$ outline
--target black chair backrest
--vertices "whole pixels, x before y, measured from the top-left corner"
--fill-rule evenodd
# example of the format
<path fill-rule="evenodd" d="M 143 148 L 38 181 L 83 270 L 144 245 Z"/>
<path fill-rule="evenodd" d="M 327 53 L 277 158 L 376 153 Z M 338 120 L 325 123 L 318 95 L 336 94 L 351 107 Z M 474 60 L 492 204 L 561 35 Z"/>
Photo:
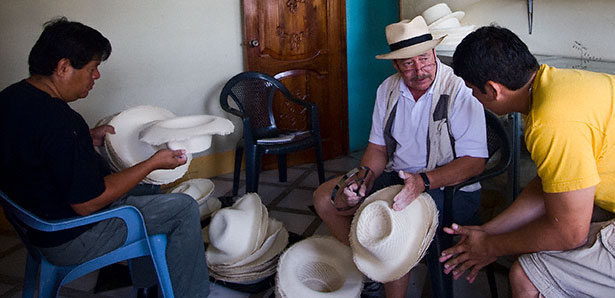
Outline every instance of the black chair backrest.
<path fill-rule="evenodd" d="M 499 117 L 493 113 L 485 109 L 485 116 L 487 132 L 487 141 L 489 156 L 490 160 L 499 150 L 499 159 L 497 163 L 493 168 L 497 168 L 500 173 L 504 171 L 510 165 L 512 158 L 512 154 L 510 140 L 506 131 Z"/>
<path fill-rule="evenodd" d="M 273 103 L 274 97 L 277 91 L 281 92 L 285 97 L 290 97 L 290 93 L 282 83 L 269 75 L 257 72 L 243 72 L 233 77 L 227 82 L 222 90 L 220 97 L 220 103 L 223 109 L 228 112 L 244 119 L 248 119 L 257 136 L 266 136 L 268 132 L 277 130 L 277 128 L 273 114 Z M 231 98 L 237 108 L 233 107 L 228 103 Z"/>

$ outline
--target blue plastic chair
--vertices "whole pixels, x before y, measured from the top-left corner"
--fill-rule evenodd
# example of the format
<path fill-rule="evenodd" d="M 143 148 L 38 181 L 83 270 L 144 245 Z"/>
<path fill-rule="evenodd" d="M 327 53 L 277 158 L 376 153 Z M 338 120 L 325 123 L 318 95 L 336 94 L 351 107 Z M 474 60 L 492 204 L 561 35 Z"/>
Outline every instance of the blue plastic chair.
<path fill-rule="evenodd" d="M 124 206 L 109 210 L 98 212 L 88 216 L 59 220 L 43 220 L 10 200 L 4 192 L 0 191 L 0 202 L 5 212 L 6 217 L 16 230 L 28 251 L 25 273 L 25 280 L 22 297 L 33 297 L 38 271 L 40 266 L 39 290 L 38 297 L 42 298 L 57 297 L 60 289 L 63 285 L 72 281 L 81 276 L 104 267 L 118 262 L 148 255 L 152 257 L 157 274 L 161 290 L 165 297 L 174 297 L 167 266 L 165 253 L 167 241 L 166 235 L 162 234 L 148 236 L 142 216 L 138 209 L 132 206 Z M 26 226 L 40 231 L 49 232 L 64 230 L 97 222 L 116 217 L 122 219 L 127 227 L 127 235 L 125 243 L 120 247 L 108 253 L 81 264 L 66 266 L 59 266 L 51 264 L 43 255 L 38 248 L 31 244 L 26 233 Z"/>

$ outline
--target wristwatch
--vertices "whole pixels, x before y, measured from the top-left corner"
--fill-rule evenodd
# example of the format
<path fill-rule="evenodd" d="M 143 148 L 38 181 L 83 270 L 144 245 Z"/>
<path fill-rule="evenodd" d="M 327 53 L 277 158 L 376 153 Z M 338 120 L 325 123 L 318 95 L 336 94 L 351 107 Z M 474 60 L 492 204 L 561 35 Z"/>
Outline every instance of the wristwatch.
<path fill-rule="evenodd" d="M 424 183 L 424 191 L 428 191 L 430 188 L 430 183 L 429 179 L 425 173 L 419 173 Z"/>

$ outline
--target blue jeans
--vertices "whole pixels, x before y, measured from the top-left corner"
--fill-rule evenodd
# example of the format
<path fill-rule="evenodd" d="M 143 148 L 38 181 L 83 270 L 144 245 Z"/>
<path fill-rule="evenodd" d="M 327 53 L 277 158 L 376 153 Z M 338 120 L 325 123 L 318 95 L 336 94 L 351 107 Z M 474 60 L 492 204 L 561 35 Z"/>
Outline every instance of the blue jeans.
<path fill-rule="evenodd" d="M 167 194 L 161 194 L 159 186 L 147 185 L 138 185 L 131 192 L 109 205 L 109 209 L 125 205 L 132 205 L 141 211 L 149 235 L 162 234 L 167 234 L 167 246 L 166 251 L 167 263 L 175 297 L 189 297 L 200 298 L 209 296 L 209 287 L 208 272 L 200 224 L 198 205 L 190 196 L 181 193 Z M 88 230 L 73 240 L 55 247 L 41 249 L 50 262 L 60 265 L 81 263 L 104 254 L 122 245 L 126 237 L 126 228 L 124 222 L 119 219 L 110 219 L 95 224 Z M 149 287 L 156 284 L 157 276 L 150 257 L 142 257 L 133 260 L 131 266 L 131 275 L 134 287 Z"/>

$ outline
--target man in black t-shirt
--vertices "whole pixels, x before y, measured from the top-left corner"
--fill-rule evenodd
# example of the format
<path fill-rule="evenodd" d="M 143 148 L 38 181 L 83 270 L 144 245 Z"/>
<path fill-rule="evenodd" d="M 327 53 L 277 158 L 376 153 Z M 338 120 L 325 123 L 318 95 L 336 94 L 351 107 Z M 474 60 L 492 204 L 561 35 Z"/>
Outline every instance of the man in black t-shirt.
<path fill-rule="evenodd" d="M 28 58 L 30 77 L 14 84 L 0 92 L 0 184 L 0 188 L 23 207 L 45 219 L 58 219 L 88 215 L 99 210 L 124 205 L 133 205 L 141 211 L 149 234 L 166 234 L 168 239 L 166 255 L 175 297 L 207 297 L 210 291 L 197 203 L 185 194 L 160 194 L 158 186 L 137 185 L 151 172 L 158 169 L 171 169 L 186 163 L 185 151 L 162 149 L 146 160 L 120 172 L 112 173 L 94 150 L 94 146 L 101 145 L 106 133 L 115 133 L 113 126 L 105 125 L 90 129 L 81 115 L 70 108 L 69 103 L 86 97 L 100 75 L 97 66 L 111 54 L 111 43 L 100 32 L 82 24 L 61 18 L 48 22 Z M 110 251 L 122 245 L 127 234 L 123 221 L 115 218 L 85 227 L 52 233 L 43 233 L 33 230 L 27 231 L 31 241 L 40 248 L 51 262 L 60 265 L 81 263 Z M 150 260 L 143 258 L 133 262 L 133 283 L 139 287 L 150 287 L 156 282 Z M 134 195 L 135 186 L 142 195 Z"/>

